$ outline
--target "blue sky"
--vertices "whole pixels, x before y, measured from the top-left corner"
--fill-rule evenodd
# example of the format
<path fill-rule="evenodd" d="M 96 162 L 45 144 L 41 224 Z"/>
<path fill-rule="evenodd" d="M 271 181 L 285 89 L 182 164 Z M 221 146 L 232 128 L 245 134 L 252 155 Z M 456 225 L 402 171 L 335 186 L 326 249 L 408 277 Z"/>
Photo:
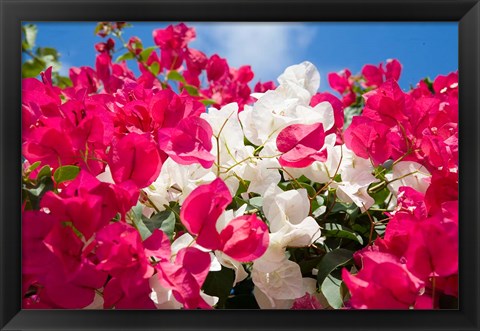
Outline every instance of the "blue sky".
<path fill-rule="evenodd" d="M 439 74 L 445 74 L 458 69 L 458 24 L 454 22 L 356 23 L 352 22 L 338 23 L 228 23 L 186 22 L 197 29 L 197 38 L 189 46 L 202 50 L 208 55 L 216 53 L 227 59 L 230 65 L 236 67 L 246 64 L 252 65 L 255 75 L 254 81 L 275 80 L 287 66 L 307 60 L 315 64 L 319 70 L 322 78 L 320 90 L 329 90 L 326 77 L 328 73 L 348 68 L 354 73 L 359 72 L 364 64 L 378 64 L 390 58 L 396 58 L 404 65 L 400 85 L 405 89 L 427 76 L 434 78 Z M 36 23 L 38 27 L 37 46 L 54 47 L 60 52 L 63 65 L 63 73 L 68 72 L 68 67 L 85 65 L 94 66 L 95 56 L 94 44 L 103 39 L 94 35 L 95 22 L 42 22 Z M 168 23 L 132 22 L 133 27 L 125 30 L 125 38 L 138 35 L 145 47 L 153 45 L 152 29 L 165 27 Z M 130 61 L 129 65 L 132 69 L 137 66 Z"/>

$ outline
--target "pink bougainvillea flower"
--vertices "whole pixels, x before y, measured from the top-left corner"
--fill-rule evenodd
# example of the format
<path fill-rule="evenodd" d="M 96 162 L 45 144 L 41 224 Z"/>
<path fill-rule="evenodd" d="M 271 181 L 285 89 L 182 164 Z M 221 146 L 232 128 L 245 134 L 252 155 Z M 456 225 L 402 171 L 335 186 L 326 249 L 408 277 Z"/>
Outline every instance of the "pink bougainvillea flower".
<path fill-rule="evenodd" d="M 221 248 L 221 243 L 220 236 L 216 228 L 216 223 L 219 217 L 232 200 L 231 194 L 223 180 L 217 178 L 209 184 L 202 185 L 193 190 L 183 203 L 180 213 L 180 219 L 190 233 L 194 235 L 198 235 L 197 240 L 198 244 L 206 248 L 214 250 Z"/>
<path fill-rule="evenodd" d="M 95 209 L 101 220 L 99 229 L 108 223 L 115 216 L 117 212 L 123 216 L 137 203 L 139 195 L 138 187 L 131 180 L 117 184 L 101 182 L 87 171 L 81 170 L 74 181 L 73 181 L 62 191 L 61 196 L 64 197 L 83 197 L 88 200 L 91 196 L 100 197 L 102 202 L 100 209 Z"/>
<path fill-rule="evenodd" d="M 152 141 L 148 135 L 142 135 L 135 133 L 131 133 L 113 142 L 109 157 L 109 164 L 112 174 L 112 176 L 116 183 L 121 183 L 130 180 L 134 182 L 139 188 L 147 187 L 158 177 L 162 164 L 156 143 Z"/>
<path fill-rule="evenodd" d="M 171 248 L 170 241 L 167 235 L 162 231 L 156 228 L 148 238 L 144 240 L 143 245 L 147 256 L 153 256 L 157 259 L 161 261 L 169 261 L 171 256 Z"/>
<path fill-rule="evenodd" d="M 183 305 L 184 309 L 195 309 L 199 308 L 204 309 L 211 309 L 210 305 L 206 303 L 204 299 L 200 296 L 202 286 L 205 278 L 198 278 L 193 274 L 184 266 L 180 263 L 184 262 L 180 259 L 174 263 L 160 263 L 156 266 L 157 272 L 156 276 L 161 284 L 166 288 L 170 288 L 176 300 Z M 201 256 L 198 266 L 194 267 L 192 264 L 188 267 L 198 268 L 198 270 L 208 270 L 210 263 L 210 257 L 208 253 L 202 252 L 195 248 L 192 249 L 200 252 L 197 258 Z M 208 261 L 208 265 L 204 263 Z"/>
<path fill-rule="evenodd" d="M 104 301 L 103 308 L 108 309 L 155 309 L 155 306 L 153 302 L 150 298 L 151 289 L 148 279 L 142 279 L 134 284 L 132 284 L 132 290 L 126 292 L 122 289 L 123 281 L 128 282 L 128 280 L 114 277 L 109 280 L 103 290 L 103 297 Z"/>
<path fill-rule="evenodd" d="M 252 70 L 251 71 L 251 66 L 243 66 L 239 68 L 237 69 L 239 70 L 230 69 L 234 72 L 233 75 L 233 79 L 241 83 L 246 84 L 251 81 L 254 77 L 254 74 Z"/>
<path fill-rule="evenodd" d="M 318 300 L 315 295 L 311 294 L 307 292 L 304 296 L 296 299 L 295 300 L 291 308 L 293 310 L 318 310 L 323 308 Z"/>
<path fill-rule="evenodd" d="M 441 75 L 437 76 L 433 83 L 433 88 L 436 94 L 440 94 L 449 95 L 453 96 L 458 97 L 458 72 L 453 72 L 448 75 L 444 76 L 445 75 Z"/>
<path fill-rule="evenodd" d="M 363 251 L 360 258 L 363 265 L 361 269 L 356 275 L 352 275 L 344 268 L 342 272 L 342 277 L 351 294 L 350 304 L 353 308 L 360 309 L 409 309 L 415 307 L 418 298 L 424 285 L 422 281 L 410 273 L 403 264 L 400 263 L 398 258 L 386 253 L 371 251 Z"/>
<path fill-rule="evenodd" d="M 32 131 L 27 140 L 23 145 L 22 154 L 31 163 L 39 161 L 50 166 L 54 169 L 61 165 L 75 164 L 75 163 L 80 161 L 80 158 L 76 156 L 75 150 L 70 137 L 68 133 L 61 128 L 57 129 L 52 127 L 40 127 Z"/>
<path fill-rule="evenodd" d="M 269 239 L 268 229 L 267 225 L 254 214 L 237 217 L 230 221 L 220 234 L 220 238 L 222 242 L 222 251 L 229 256 L 240 262 L 248 262 L 257 259 L 263 255 L 268 247 Z"/>
<path fill-rule="evenodd" d="M 178 251 L 175 260 L 175 264 L 180 265 L 187 271 L 192 275 L 198 284 L 199 288 L 202 286 L 209 272 L 211 261 L 210 253 L 202 251 L 197 248 L 193 247 L 185 247 Z"/>
<path fill-rule="evenodd" d="M 98 269 L 103 270 L 114 276 L 118 276 L 133 270 L 140 278 L 146 278 L 150 276 L 153 270 L 149 265 L 143 247 L 141 238 L 137 230 L 129 224 L 122 222 L 115 222 L 105 227 L 96 234 L 96 255 L 99 260 Z"/>
<path fill-rule="evenodd" d="M 97 269 L 107 272 L 111 277 L 104 290 L 104 307 L 109 308 L 119 306 L 126 308 L 139 307 L 136 305 L 128 307 L 135 301 L 142 302 L 146 308 L 154 308 L 154 304 L 149 299 L 148 279 L 153 275 L 154 269 L 150 264 L 145 253 L 140 235 L 137 230 L 130 225 L 124 222 L 116 222 L 110 224 L 102 229 L 97 233 L 95 242 L 91 245 L 95 248 L 95 253 L 98 260 Z M 126 301 L 122 305 L 122 300 Z"/>
<path fill-rule="evenodd" d="M 160 148 L 176 162 L 180 164 L 189 164 L 200 163 L 205 168 L 210 168 L 213 164 L 215 158 L 210 152 L 212 148 L 212 136 L 213 132 L 208 122 L 198 117 L 188 117 L 180 121 L 176 128 L 166 128 L 158 130 L 158 140 Z"/>
<path fill-rule="evenodd" d="M 362 113 L 362 115 L 370 118 L 376 121 L 382 122 L 390 126 L 395 126 L 399 122 L 406 120 L 405 109 L 410 101 L 411 103 L 410 96 L 404 93 L 396 81 L 392 80 L 388 80 L 376 89 L 366 93 L 363 96 L 365 100 L 365 108 Z"/>
<path fill-rule="evenodd" d="M 205 248 L 215 250 L 220 250 L 231 257 L 241 262 L 253 261 L 264 254 L 268 246 L 269 241 L 268 228 L 264 222 L 263 222 L 254 215 L 236 217 L 232 220 L 218 233 L 216 226 L 218 219 L 232 199 L 231 194 L 222 179 L 218 178 L 211 183 L 197 187 L 185 200 L 181 210 L 180 217 L 182 222 L 190 233 L 197 236 L 196 243 Z"/>
<path fill-rule="evenodd" d="M 40 81 L 34 78 L 27 78 L 22 80 L 22 105 L 31 108 L 33 108 L 41 114 L 48 117 L 53 116 L 61 116 L 61 112 L 59 111 L 59 107 L 61 104 L 60 93 L 51 86 Z"/>
<path fill-rule="evenodd" d="M 143 48 L 141 40 L 137 37 L 136 38 L 135 36 L 130 38 L 127 45 L 127 49 L 131 52 L 133 52 L 137 55 L 138 55 L 142 52 Z"/>
<path fill-rule="evenodd" d="M 325 136 L 331 133 L 339 133 L 343 132 L 344 120 L 345 115 L 344 114 L 344 106 L 341 100 L 340 100 L 332 94 L 328 92 L 324 92 L 322 93 L 318 93 L 312 97 L 310 102 L 310 106 L 313 107 L 322 102 L 326 102 L 330 103 L 334 111 L 334 127 L 325 132 Z M 337 143 L 340 144 L 342 143 L 342 139 L 340 134 L 337 134 Z"/>
<path fill-rule="evenodd" d="M 329 73 L 328 76 L 328 80 L 330 87 L 341 94 L 342 94 L 351 88 L 351 84 L 350 80 L 351 74 L 350 70 L 346 69 L 344 70 L 343 70 L 338 73 Z"/>
<path fill-rule="evenodd" d="M 185 57 L 188 43 L 194 39 L 196 35 L 194 27 L 193 29 L 188 27 L 183 23 L 175 25 L 170 25 L 164 29 L 158 29 L 153 31 L 153 36 L 155 44 L 159 46 L 161 50 L 161 60 L 163 67 L 164 67 L 170 70 L 175 70 L 180 67 Z"/>
<path fill-rule="evenodd" d="M 254 92 L 259 93 L 263 93 L 269 90 L 274 90 L 276 87 L 274 82 L 273 81 L 269 81 L 262 83 L 259 81 L 254 87 Z"/>
<path fill-rule="evenodd" d="M 108 42 L 102 42 L 95 44 L 95 49 L 100 53 L 109 52 L 114 49 L 115 43 L 115 41 L 111 38 L 110 38 L 106 41 Z"/>
<path fill-rule="evenodd" d="M 149 105 L 151 116 L 158 126 L 164 128 L 172 128 L 177 126 L 182 119 L 189 117 L 197 117 L 206 110 L 202 103 L 189 96 L 183 95 L 179 96 L 170 90 L 162 90 L 152 96 Z"/>
<path fill-rule="evenodd" d="M 49 258 L 53 256 L 43 241 L 44 239 L 52 229 L 54 225 L 61 222 L 54 215 L 43 213 L 45 212 L 27 210 L 22 213 L 22 272 L 28 274 L 34 274 L 43 272 L 50 263 Z"/>
<path fill-rule="evenodd" d="M 153 36 L 155 44 L 162 48 L 169 49 L 182 49 L 186 47 L 189 42 L 193 40 L 196 36 L 195 30 L 194 28 L 190 28 L 183 23 L 180 23 L 176 25 L 170 25 L 164 29 L 157 29 L 153 31 Z"/>
<path fill-rule="evenodd" d="M 43 308 L 47 306 L 51 308 L 65 308 L 69 309 L 82 308 L 92 303 L 95 293 L 95 289 L 102 287 L 106 280 L 107 275 L 101 271 L 95 270 L 94 265 L 86 258 L 82 256 L 83 243 L 70 226 L 63 224 L 53 215 L 37 211 L 25 211 L 22 218 L 23 257 L 22 262 L 23 272 L 32 283 L 37 283 L 40 289 L 37 300 L 33 305 L 28 306 L 28 308 Z"/>
<path fill-rule="evenodd" d="M 393 79 L 393 80 L 398 81 L 400 77 L 402 69 L 402 66 L 400 62 L 396 59 L 390 59 L 386 61 L 385 70 L 385 76 L 386 80 Z"/>
<path fill-rule="evenodd" d="M 374 121 L 364 116 L 354 116 L 351 124 L 344 133 L 344 137 L 345 145 L 350 149 L 358 156 L 368 159 L 371 158 L 375 165 L 381 164 L 390 158 L 391 151 L 391 147 L 387 142 L 386 136 L 389 131 L 389 127 L 382 123 Z"/>
<path fill-rule="evenodd" d="M 449 201 L 458 201 L 459 188 L 458 183 L 458 174 L 449 172 L 445 173 L 434 173 L 431 180 L 431 183 L 427 190 L 425 194 L 425 203 L 429 214 L 433 214 L 441 210 L 443 203 Z"/>
<path fill-rule="evenodd" d="M 198 50 L 191 48 L 189 48 L 187 52 L 186 61 L 187 67 L 190 72 L 198 75 L 201 71 L 205 69 L 207 64 L 208 60 L 207 56 L 202 52 Z"/>
<path fill-rule="evenodd" d="M 307 167 L 315 161 L 326 161 L 326 149 L 322 149 L 325 139 L 325 134 L 322 123 L 315 123 L 313 124 L 295 124 L 288 126 L 280 132 L 277 138 L 276 143 L 278 150 L 283 153 L 279 158 L 279 162 L 282 166 L 298 168 Z"/>
<path fill-rule="evenodd" d="M 361 72 L 365 79 L 365 85 L 368 86 L 372 86 L 376 87 L 380 86 L 383 82 L 383 71 L 381 65 L 378 67 L 374 65 L 368 64 L 363 67 Z"/>
<path fill-rule="evenodd" d="M 411 239 L 405 254 L 406 264 L 409 270 L 421 279 L 427 279 L 428 277 L 447 276 L 451 276 L 458 273 L 458 224 L 451 222 L 444 222 L 441 214 L 416 223 L 415 229 L 411 233 Z"/>
<path fill-rule="evenodd" d="M 138 100 L 134 100 L 124 105 L 123 110 L 125 116 L 124 121 L 125 125 L 129 132 L 135 132 L 139 134 L 147 133 L 151 131 L 151 116 L 149 111 L 148 106 L 144 101 Z"/>
<path fill-rule="evenodd" d="M 213 54 L 215 55 L 211 56 L 207 63 L 206 67 L 207 73 L 207 77 L 209 81 L 218 81 L 224 78 L 228 75 L 229 71 L 229 67 L 226 60 L 222 58 L 220 58 L 217 54 Z"/>
<path fill-rule="evenodd" d="M 402 67 L 399 61 L 395 59 L 386 60 L 385 69 L 383 67 L 383 63 L 377 66 L 369 64 L 364 66 L 362 69 L 362 74 L 365 79 L 365 85 L 368 87 L 378 87 L 383 84 L 384 80 L 393 80 L 398 81 L 399 77 L 400 78 Z"/>
<path fill-rule="evenodd" d="M 194 247 L 185 247 L 179 250 L 176 254 L 175 261 L 171 263 L 171 251 L 170 242 L 167 236 L 160 230 L 156 229 L 149 238 L 144 241 L 145 252 L 147 256 L 154 257 L 157 262 L 155 266 L 158 273 L 154 276 L 163 287 L 171 289 L 174 296 L 177 301 L 184 305 L 185 309 L 207 308 L 211 308 L 204 300 L 201 296 L 201 288 L 209 272 L 211 262 L 211 258 L 209 253 L 198 249 Z"/>

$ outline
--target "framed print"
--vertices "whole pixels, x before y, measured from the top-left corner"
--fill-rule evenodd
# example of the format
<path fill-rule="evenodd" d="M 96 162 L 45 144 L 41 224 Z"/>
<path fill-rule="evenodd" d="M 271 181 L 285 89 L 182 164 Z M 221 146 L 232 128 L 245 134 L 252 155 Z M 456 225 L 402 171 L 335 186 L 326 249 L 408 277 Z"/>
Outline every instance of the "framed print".
<path fill-rule="evenodd" d="M 480 6 L 477 1 L 229 1 L 18 1 L 2 0 L 1 184 L 2 188 L 1 330 L 48 329 L 312 329 L 478 329 L 478 285 L 479 115 L 479 68 Z"/>

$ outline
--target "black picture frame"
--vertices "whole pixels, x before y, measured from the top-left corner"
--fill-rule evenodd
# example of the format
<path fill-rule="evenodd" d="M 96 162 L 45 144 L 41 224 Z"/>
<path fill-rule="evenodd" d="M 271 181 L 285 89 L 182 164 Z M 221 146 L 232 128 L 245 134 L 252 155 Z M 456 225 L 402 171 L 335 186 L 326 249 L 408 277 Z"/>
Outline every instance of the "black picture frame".
<path fill-rule="evenodd" d="M 381 1 L 373 0 L 229 0 L 116 0 L 0 0 L 1 26 L 0 71 L 1 75 L 0 110 L 0 234 L 1 238 L 0 299 L 0 330 L 154 330 L 289 330 L 340 329 L 371 330 L 384 329 L 439 330 L 480 330 L 479 302 L 480 294 L 479 279 L 480 161 L 480 3 L 476 0 L 385 0 Z M 21 310 L 21 239 L 20 235 L 21 121 L 20 109 L 21 97 L 21 21 L 82 21 L 94 21 L 459 21 L 459 66 L 460 104 L 459 108 L 460 130 L 460 210 L 460 279 L 459 310 L 433 311 L 257 311 L 250 310 L 222 311 L 107 311 L 58 310 L 40 311 Z"/>

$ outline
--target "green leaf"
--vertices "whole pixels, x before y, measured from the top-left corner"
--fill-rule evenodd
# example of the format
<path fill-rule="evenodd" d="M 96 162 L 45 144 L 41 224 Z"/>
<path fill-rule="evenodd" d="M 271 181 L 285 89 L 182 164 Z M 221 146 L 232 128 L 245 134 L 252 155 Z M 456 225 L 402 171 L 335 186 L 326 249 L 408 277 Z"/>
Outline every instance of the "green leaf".
<path fill-rule="evenodd" d="M 47 186 L 45 183 L 41 183 L 37 186 L 39 187 L 33 188 L 28 190 L 33 196 L 38 197 L 44 192 Z"/>
<path fill-rule="evenodd" d="M 203 99 L 199 101 L 206 106 L 210 106 L 211 105 L 216 104 L 216 101 L 212 99 Z"/>
<path fill-rule="evenodd" d="M 134 59 L 135 57 L 132 53 L 128 52 L 123 54 L 116 58 L 115 62 L 121 62 L 121 61 Z"/>
<path fill-rule="evenodd" d="M 383 205 L 390 194 L 390 190 L 386 187 L 383 188 L 383 189 L 371 195 L 374 199 L 375 200 L 375 204 L 381 207 Z"/>
<path fill-rule="evenodd" d="M 344 238 L 352 240 L 357 242 L 362 245 L 363 245 L 363 239 L 361 236 L 354 232 L 350 229 L 340 224 L 336 223 L 325 223 L 323 231 L 322 229 L 322 234 L 328 237 Z"/>
<path fill-rule="evenodd" d="M 146 62 L 153 51 L 157 48 L 156 46 L 152 46 L 144 49 L 143 50 L 140 54 L 140 58 L 142 62 Z"/>
<path fill-rule="evenodd" d="M 24 42 L 22 45 L 25 50 L 29 50 L 34 48 L 35 46 L 36 37 L 38 32 L 37 26 L 32 24 L 28 24 L 21 27 L 25 37 Z"/>
<path fill-rule="evenodd" d="M 393 166 L 394 160 L 390 159 L 386 161 L 382 164 L 382 167 L 388 170 L 392 170 Z"/>
<path fill-rule="evenodd" d="M 167 75 L 167 79 L 170 80 L 177 81 L 181 82 L 185 84 L 186 82 L 184 77 L 178 72 L 174 70 L 171 70 Z"/>
<path fill-rule="evenodd" d="M 56 169 L 53 176 L 56 183 L 58 184 L 67 181 L 75 179 L 78 174 L 80 170 L 80 168 L 76 166 L 70 165 L 65 165 L 67 166 L 62 166 Z"/>
<path fill-rule="evenodd" d="M 52 79 L 55 85 L 61 88 L 72 87 L 73 85 L 72 81 L 68 77 L 64 76 L 60 76 L 58 73 L 54 73 L 54 75 L 52 75 Z"/>
<path fill-rule="evenodd" d="M 316 258 L 308 259 L 303 259 L 299 262 L 298 263 L 300 267 L 302 275 L 304 276 L 311 275 L 312 269 L 316 267 L 322 258 L 323 257 L 314 257 Z"/>
<path fill-rule="evenodd" d="M 43 60 L 36 58 L 29 60 L 25 61 L 22 66 L 22 77 L 25 78 L 37 77 L 40 73 L 41 72 L 46 69 L 46 64 Z"/>
<path fill-rule="evenodd" d="M 51 170 L 50 166 L 46 165 L 40 169 L 40 170 L 37 175 L 37 181 L 40 182 L 45 178 L 50 178 L 52 174 L 51 175 Z"/>
<path fill-rule="evenodd" d="M 316 193 L 315 189 L 310 185 L 306 183 L 298 182 L 298 179 L 295 183 L 295 181 L 283 182 L 278 185 L 284 190 L 296 190 L 300 188 L 303 188 L 307 190 L 307 194 L 311 197 L 315 195 Z"/>
<path fill-rule="evenodd" d="M 103 22 L 99 22 L 99 24 L 98 22 L 94 30 L 94 35 L 97 35 L 103 28 L 104 24 Z"/>
<path fill-rule="evenodd" d="M 254 197 L 249 200 L 250 205 L 258 209 L 261 209 L 263 205 L 263 197 Z"/>
<path fill-rule="evenodd" d="M 152 234 L 148 228 L 147 228 L 142 219 L 142 215 L 143 205 L 139 202 L 138 204 L 131 209 L 134 224 L 141 236 L 142 240 L 144 240 L 148 238 Z"/>
<path fill-rule="evenodd" d="M 41 165 L 41 161 L 37 161 L 35 162 L 29 166 L 28 170 L 29 172 L 33 172 L 35 170 Z"/>
<path fill-rule="evenodd" d="M 318 271 L 317 278 L 318 284 L 322 284 L 327 277 L 333 271 L 339 267 L 347 264 L 352 261 L 353 256 L 353 252 L 342 248 L 340 248 L 329 252 L 322 258 L 317 267 Z"/>
<path fill-rule="evenodd" d="M 173 235 L 175 227 L 175 220 L 176 222 L 175 214 L 171 211 L 166 210 L 156 214 L 152 217 L 143 221 L 146 227 L 152 232 L 156 229 L 160 229 L 171 239 Z"/>
<path fill-rule="evenodd" d="M 182 87 L 191 95 L 194 96 L 198 96 L 199 94 L 198 89 L 194 86 L 186 84 Z"/>
<path fill-rule="evenodd" d="M 316 218 L 322 215 L 326 210 L 326 206 L 323 205 L 325 201 L 323 197 L 319 195 L 317 195 L 314 200 L 311 201 L 311 210 L 313 211 L 312 214 L 313 217 Z"/>
<path fill-rule="evenodd" d="M 375 225 L 374 230 L 375 228 L 375 232 L 380 236 L 383 236 L 385 232 L 386 228 L 386 224 L 377 224 L 379 225 Z"/>
<path fill-rule="evenodd" d="M 41 59 L 45 64 L 45 68 L 52 66 L 52 71 L 56 72 L 60 71 L 61 65 L 59 61 L 60 55 L 55 48 L 45 47 L 39 47 L 36 51 L 37 58 Z"/>
<path fill-rule="evenodd" d="M 160 66 L 158 62 L 155 62 L 151 64 L 150 67 L 149 67 L 153 75 L 156 76 L 158 75 L 160 70 Z"/>
<path fill-rule="evenodd" d="M 348 214 L 350 221 L 354 221 L 360 214 L 360 208 L 355 204 L 354 203 L 350 204 L 346 204 L 338 202 L 337 201 L 331 211 L 332 214 L 337 213 L 344 213 Z"/>
<path fill-rule="evenodd" d="M 54 48 L 48 47 L 39 47 L 38 49 L 37 47 L 36 53 L 39 57 L 52 56 L 54 60 L 58 60 L 60 55 L 59 55 L 58 51 Z"/>
<path fill-rule="evenodd" d="M 343 307 L 343 302 L 341 290 L 341 286 L 342 280 L 336 278 L 332 276 L 328 276 L 323 282 L 320 288 L 323 295 L 326 299 L 331 307 L 337 309 Z"/>
<path fill-rule="evenodd" d="M 231 292 L 235 278 L 235 272 L 231 269 L 222 266 L 221 271 L 209 272 L 205 281 L 202 288 L 206 294 L 214 296 L 218 296 L 219 300 L 217 304 L 217 308 L 224 308 L 226 300 Z"/>

